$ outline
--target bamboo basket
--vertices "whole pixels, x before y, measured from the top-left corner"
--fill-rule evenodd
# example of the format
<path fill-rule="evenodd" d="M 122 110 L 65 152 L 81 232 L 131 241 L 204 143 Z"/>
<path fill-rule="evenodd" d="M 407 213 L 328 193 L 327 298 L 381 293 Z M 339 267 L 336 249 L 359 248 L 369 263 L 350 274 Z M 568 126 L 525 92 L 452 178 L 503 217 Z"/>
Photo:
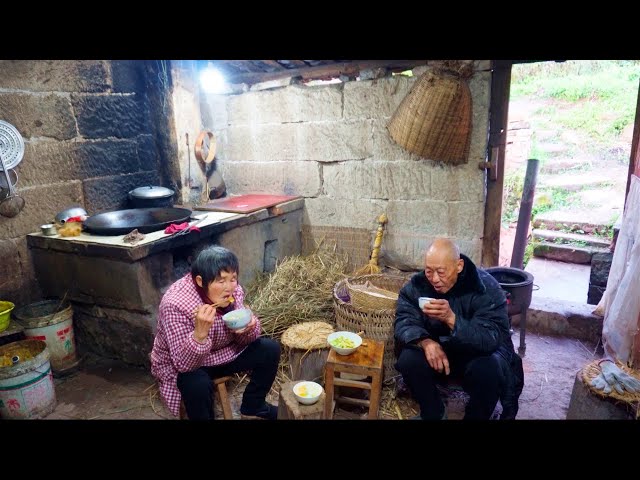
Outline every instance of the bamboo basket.
<path fill-rule="evenodd" d="M 472 111 L 472 102 L 470 89 L 465 78 L 445 70 L 440 71 L 428 71 L 419 78 L 411 91 L 403 100 L 389 122 L 388 131 L 395 142 L 410 152 L 425 158 L 444 162 L 455 165 L 467 163 L 471 139 Z"/>
<path fill-rule="evenodd" d="M 408 280 L 404 277 L 379 274 L 373 274 L 344 279 L 335 284 L 333 296 L 337 329 L 355 332 L 363 332 L 362 337 L 384 342 L 384 378 L 389 379 L 399 374 L 394 367 L 395 362 L 394 341 L 395 304 L 393 308 L 373 310 L 356 308 L 352 303 L 348 284 L 352 286 L 363 285 L 368 281 L 376 287 L 396 294 Z"/>
<path fill-rule="evenodd" d="M 391 309 L 395 310 L 399 293 L 377 287 L 368 280 L 363 284 L 357 284 L 351 283 L 348 279 L 346 284 L 352 305 L 359 310 L 380 310 Z"/>

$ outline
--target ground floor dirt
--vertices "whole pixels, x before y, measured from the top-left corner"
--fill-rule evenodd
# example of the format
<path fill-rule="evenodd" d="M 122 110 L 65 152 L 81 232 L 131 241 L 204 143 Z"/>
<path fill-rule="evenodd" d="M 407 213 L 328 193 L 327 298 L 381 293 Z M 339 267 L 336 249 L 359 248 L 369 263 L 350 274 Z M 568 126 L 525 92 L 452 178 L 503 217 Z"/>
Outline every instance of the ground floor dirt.
<path fill-rule="evenodd" d="M 147 370 L 125 366 L 119 362 L 95 357 L 85 357 L 82 367 L 76 372 L 68 376 L 54 380 L 57 403 L 56 409 L 46 419 L 132 419 L 169 420 L 174 418 L 162 404 L 153 378 Z M 525 376 L 525 386 L 520 399 L 519 419 L 565 419 L 576 374 L 582 366 L 599 357 L 596 347 L 574 339 L 541 336 L 528 332 L 526 354 L 523 361 Z M 380 419 L 406 418 L 417 413 L 416 404 L 409 398 L 396 395 L 395 383 L 392 378 L 384 388 Z M 229 383 L 233 413 L 238 419 L 242 393 L 247 383 L 247 377 L 238 376 Z M 338 409 L 334 417 L 342 419 L 358 419 L 366 417 L 365 412 L 355 407 L 350 409 Z M 462 417 L 461 402 L 450 402 L 449 418 L 454 420 Z M 275 384 L 267 400 L 277 404 L 279 385 Z M 513 337 L 514 343 L 518 345 L 519 339 L 517 331 Z"/>

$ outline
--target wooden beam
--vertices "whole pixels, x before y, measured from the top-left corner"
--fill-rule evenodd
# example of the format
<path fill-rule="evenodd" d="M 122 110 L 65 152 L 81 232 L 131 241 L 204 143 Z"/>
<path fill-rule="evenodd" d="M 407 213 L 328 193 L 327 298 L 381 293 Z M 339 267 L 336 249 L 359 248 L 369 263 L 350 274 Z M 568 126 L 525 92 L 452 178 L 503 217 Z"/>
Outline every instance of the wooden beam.
<path fill-rule="evenodd" d="M 228 83 L 245 83 L 250 84 L 290 77 L 295 77 L 300 76 L 306 79 L 310 79 L 322 77 L 338 77 L 342 74 L 349 74 L 353 75 L 354 70 L 357 73 L 361 70 L 381 67 L 409 69 L 419 65 L 423 65 L 427 64 L 427 60 L 367 60 L 363 61 L 340 62 L 328 65 L 322 65 L 314 67 L 306 67 L 294 68 L 278 72 L 266 73 L 251 73 L 232 75 L 228 77 Z M 279 62 L 284 63 L 281 59 Z"/>
<path fill-rule="evenodd" d="M 639 148 L 640 134 L 640 87 L 638 93 L 636 111 L 634 122 L 634 128 L 631 148 L 627 182 L 625 194 L 625 208 L 626 206 L 626 202 L 630 187 L 631 177 L 634 174 L 640 178 L 640 152 Z"/>
<path fill-rule="evenodd" d="M 508 123 L 508 108 L 510 93 L 511 61 L 493 61 L 492 70 L 490 110 L 490 126 L 488 148 L 489 161 L 495 164 L 497 169 L 497 174 L 494 181 L 487 174 L 487 195 L 485 205 L 484 230 L 481 265 L 485 267 L 497 266 L 499 262 L 499 257 L 503 186 L 504 180 L 504 169 Z"/>

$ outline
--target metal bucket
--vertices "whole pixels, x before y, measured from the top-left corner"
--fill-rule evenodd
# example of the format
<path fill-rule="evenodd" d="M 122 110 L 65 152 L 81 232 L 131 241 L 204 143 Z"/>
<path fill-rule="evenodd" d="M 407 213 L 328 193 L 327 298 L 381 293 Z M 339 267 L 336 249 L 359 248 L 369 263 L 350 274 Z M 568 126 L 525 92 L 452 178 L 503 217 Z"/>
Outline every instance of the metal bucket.
<path fill-rule="evenodd" d="M 13 342 L 0 347 L 0 417 L 4 419 L 37 419 L 42 418 L 53 412 L 56 406 L 56 401 L 50 362 L 50 355 L 46 343 L 39 340 L 24 340 Z"/>
<path fill-rule="evenodd" d="M 45 341 L 51 355 L 51 363 L 54 374 L 63 374 L 76 367 L 79 362 L 76 353 L 75 339 L 73 327 L 73 311 L 71 306 L 67 301 L 61 304 L 59 300 L 46 300 L 27 305 L 14 311 L 14 317 L 24 329 L 25 338 Z"/>

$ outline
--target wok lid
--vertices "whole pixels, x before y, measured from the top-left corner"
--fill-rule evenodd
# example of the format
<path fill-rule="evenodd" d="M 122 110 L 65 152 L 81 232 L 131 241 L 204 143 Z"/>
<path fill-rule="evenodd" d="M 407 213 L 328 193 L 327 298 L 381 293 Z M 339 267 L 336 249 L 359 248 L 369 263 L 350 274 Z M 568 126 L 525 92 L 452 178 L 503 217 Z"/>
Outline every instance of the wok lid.
<path fill-rule="evenodd" d="M 174 196 L 174 191 L 168 188 L 160 186 L 144 186 L 133 189 L 129 192 L 129 196 L 134 198 L 141 199 L 153 199 L 168 198 Z"/>
<path fill-rule="evenodd" d="M 192 211 L 188 209 L 180 208 L 137 208 L 107 212 L 95 215 L 88 218 L 83 222 L 84 227 L 88 232 L 100 235 L 119 235 L 126 234 L 135 229 L 142 233 L 147 233 L 162 230 L 172 223 L 182 223 L 188 221 L 191 215 Z"/>

